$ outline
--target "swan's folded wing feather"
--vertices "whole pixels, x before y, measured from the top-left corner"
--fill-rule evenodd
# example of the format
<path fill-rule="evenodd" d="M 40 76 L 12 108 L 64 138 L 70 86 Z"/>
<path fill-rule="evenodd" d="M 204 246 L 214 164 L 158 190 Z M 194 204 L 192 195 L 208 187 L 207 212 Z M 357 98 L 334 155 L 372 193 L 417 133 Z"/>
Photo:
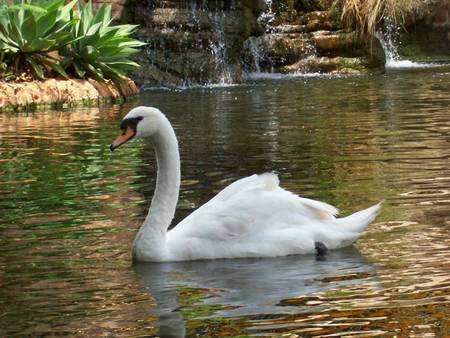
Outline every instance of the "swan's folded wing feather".
<path fill-rule="evenodd" d="M 335 207 L 329 204 L 323 202 L 310 199 L 304 198 L 299 197 L 300 202 L 311 212 L 311 216 L 315 218 L 327 220 L 325 219 L 334 219 L 335 217 L 339 212 L 339 210 Z"/>
<path fill-rule="evenodd" d="M 226 187 L 222 190 L 214 197 L 209 201 L 225 201 L 232 197 L 238 193 L 255 187 L 260 187 L 263 189 L 273 189 L 279 187 L 279 180 L 278 176 L 274 173 L 265 173 L 261 174 L 255 174 L 238 180 Z"/>
<path fill-rule="evenodd" d="M 216 240 L 221 242 L 238 238 L 242 240 L 261 234 L 269 234 L 286 229 L 299 229 L 306 226 L 314 226 L 320 223 L 334 221 L 337 209 L 325 203 L 300 197 L 279 187 L 279 183 L 277 175 L 270 173 L 259 175 L 254 175 L 237 181 L 223 190 L 215 197 L 188 216 L 171 231 L 173 236 L 182 236 L 182 238 L 200 238 L 212 241 Z"/>
<path fill-rule="evenodd" d="M 225 188 L 209 201 L 193 212 L 178 224 L 175 228 L 170 231 L 173 235 L 181 235 L 185 237 L 201 237 L 218 238 L 222 240 L 226 238 L 240 236 L 252 231 L 258 223 L 261 227 L 261 220 L 265 220 L 273 214 L 272 205 L 273 196 L 276 191 L 289 193 L 279 187 L 279 180 L 276 174 L 272 173 L 265 173 L 258 175 L 254 175 L 240 179 Z"/>

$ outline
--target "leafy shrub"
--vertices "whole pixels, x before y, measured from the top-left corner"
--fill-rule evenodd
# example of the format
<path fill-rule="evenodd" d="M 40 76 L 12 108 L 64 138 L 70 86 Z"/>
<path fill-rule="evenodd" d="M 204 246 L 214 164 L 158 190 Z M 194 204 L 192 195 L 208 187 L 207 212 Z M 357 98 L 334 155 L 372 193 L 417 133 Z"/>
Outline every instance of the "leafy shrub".
<path fill-rule="evenodd" d="M 67 76 L 65 72 L 57 58 L 51 56 L 51 52 L 55 51 L 72 42 L 74 38 L 70 32 L 70 28 L 73 24 L 74 20 L 70 18 L 69 13 L 75 2 L 74 1 L 66 5 L 64 0 L 58 0 L 46 1 L 42 0 L 28 1 L 19 1 L 15 0 L 11 6 L 7 6 L 3 1 L 0 6 L 0 50 L 4 53 L 11 54 L 12 65 L 17 73 L 25 62 L 37 77 L 44 78 L 44 65 L 64 76 Z"/>
<path fill-rule="evenodd" d="M 144 44 L 130 37 L 137 27 L 133 25 L 112 25 L 111 6 L 103 3 L 94 15 L 91 1 L 87 2 L 74 0 L 65 5 L 65 0 L 14 0 L 10 6 L 6 0 L 0 0 L 0 46 L 1 60 L 13 69 L 16 74 L 22 71 L 31 70 L 35 77 L 43 79 L 48 71 L 52 70 L 58 74 L 66 77 L 70 74 L 81 77 L 90 76 L 103 82 L 107 77 L 117 82 L 129 70 L 140 65 L 128 59 Z M 78 10 L 73 9 L 76 3 Z"/>
<path fill-rule="evenodd" d="M 129 70 L 140 65 L 128 59 L 131 55 L 140 51 L 136 48 L 146 44 L 130 37 L 137 27 L 136 25 L 120 25 L 112 26 L 111 9 L 111 5 L 102 4 L 95 15 L 90 1 L 86 3 L 82 1 L 78 1 L 78 11 L 71 11 L 71 18 L 75 19 L 75 23 L 72 28 L 72 35 L 74 39 L 70 46 L 65 47 L 61 50 L 61 54 L 65 57 L 64 64 L 66 68 L 72 67 L 79 77 L 84 77 L 86 74 L 98 80 L 102 80 L 106 77 L 118 82 L 121 76 Z"/>

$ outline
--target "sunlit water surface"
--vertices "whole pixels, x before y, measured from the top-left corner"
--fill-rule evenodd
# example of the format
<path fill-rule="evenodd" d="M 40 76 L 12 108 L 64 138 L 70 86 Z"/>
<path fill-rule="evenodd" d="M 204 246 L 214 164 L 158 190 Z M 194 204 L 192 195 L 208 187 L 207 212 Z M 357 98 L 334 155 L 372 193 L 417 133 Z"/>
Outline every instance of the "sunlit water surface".
<path fill-rule="evenodd" d="M 243 86 L 177 91 L 151 91 L 142 95 L 141 104 L 160 106 L 173 123 L 180 141 L 183 179 L 176 221 L 180 220 L 232 181 L 255 172 L 278 170 L 284 187 L 304 196 L 322 200 L 337 205 L 344 215 L 386 198 L 382 213 L 353 248 L 333 252 L 322 258 L 307 255 L 268 259 L 251 259 L 139 265 L 132 266 L 130 256 L 131 243 L 149 205 L 155 181 L 155 163 L 151 146 L 144 141 L 133 141 L 112 154 L 107 147 L 117 133 L 119 120 L 137 102 L 118 107 L 81 109 L 0 115 L 0 311 L 0 336 L 115 336 L 210 337 L 243 335 L 305 337 L 373 337 L 377 336 L 444 337 L 449 334 L 450 272 L 450 68 L 435 68 L 398 72 L 372 77 L 316 78 L 261 82 Z"/>

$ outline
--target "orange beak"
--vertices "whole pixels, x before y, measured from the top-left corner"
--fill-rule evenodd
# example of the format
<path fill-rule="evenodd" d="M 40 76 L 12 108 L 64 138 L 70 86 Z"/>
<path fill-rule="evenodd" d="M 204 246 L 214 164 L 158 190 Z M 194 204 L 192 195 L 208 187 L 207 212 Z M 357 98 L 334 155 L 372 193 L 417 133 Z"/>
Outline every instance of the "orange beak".
<path fill-rule="evenodd" d="M 121 135 L 119 135 L 111 145 L 110 148 L 111 151 L 115 151 L 114 150 L 133 138 L 134 137 L 136 133 L 135 132 L 132 128 L 127 126 L 123 131 Z"/>

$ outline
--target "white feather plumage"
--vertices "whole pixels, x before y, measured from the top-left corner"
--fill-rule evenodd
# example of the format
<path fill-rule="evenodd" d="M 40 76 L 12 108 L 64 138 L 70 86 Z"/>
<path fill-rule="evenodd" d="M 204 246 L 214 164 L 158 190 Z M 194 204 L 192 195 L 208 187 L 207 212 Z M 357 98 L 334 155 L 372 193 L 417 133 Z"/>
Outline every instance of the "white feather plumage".
<path fill-rule="evenodd" d="M 169 121 L 157 108 L 137 107 L 129 112 L 124 119 L 139 117 L 143 118 L 137 125 L 136 136 L 149 136 L 153 139 L 158 165 L 158 176 L 156 189 L 149 212 L 134 241 L 133 250 L 133 258 L 140 261 L 175 261 L 226 258 L 251 257 L 270 257 L 315 252 L 315 242 L 322 242 L 329 249 L 335 249 L 352 244 L 369 223 L 373 221 L 381 207 L 381 203 L 343 218 L 336 218 L 338 211 L 335 207 L 322 202 L 300 197 L 280 187 L 277 175 L 272 173 L 251 176 L 243 178 L 226 187 L 208 202 L 196 210 L 172 229 L 167 231 L 175 212 L 180 182 L 180 167 L 177 140 Z"/>

